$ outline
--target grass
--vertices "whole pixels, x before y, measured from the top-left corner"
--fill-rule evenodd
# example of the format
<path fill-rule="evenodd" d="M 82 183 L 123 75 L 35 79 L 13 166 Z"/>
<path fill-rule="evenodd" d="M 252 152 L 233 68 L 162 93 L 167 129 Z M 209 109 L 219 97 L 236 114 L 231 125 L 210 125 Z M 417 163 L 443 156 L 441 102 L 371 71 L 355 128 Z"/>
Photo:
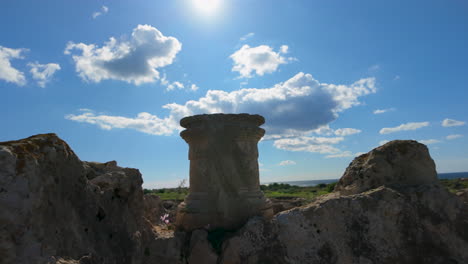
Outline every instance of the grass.
<path fill-rule="evenodd" d="M 321 195 L 326 194 L 332 191 L 336 183 L 326 184 L 320 184 L 316 186 L 310 187 L 303 187 L 280 183 L 274 183 L 267 185 L 260 185 L 261 189 L 265 194 L 266 197 L 271 198 L 303 198 L 307 200 L 311 200 Z M 144 194 L 150 194 L 159 196 L 163 200 L 183 200 L 188 193 L 188 188 L 168 188 L 148 190 L 149 189 L 144 189 Z"/>
<path fill-rule="evenodd" d="M 440 183 L 447 188 L 450 192 L 455 193 L 460 190 L 463 189 L 468 188 L 468 179 L 440 179 Z"/>
<path fill-rule="evenodd" d="M 267 185 L 261 185 L 260 187 L 267 198 L 302 198 L 309 201 L 319 196 L 332 192 L 336 182 L 335 183 L 325 184 L 321 184 L 314 186 L 303 187 L 280 183 L 274 183 Z M 149 189 L 144 189 L 144 194 L 150 194 L 159 196 L 163 200 L 183 200 L 188 193 L 188 188 L 184 187 L 179 187 L 177 188 L 168 188 L 148 190 Z M 440 183 L 447 188 L 450 192 L 455 193 L 460 190 L 468 187 L 468 180 L 456 179 L 440 179 Z"/>

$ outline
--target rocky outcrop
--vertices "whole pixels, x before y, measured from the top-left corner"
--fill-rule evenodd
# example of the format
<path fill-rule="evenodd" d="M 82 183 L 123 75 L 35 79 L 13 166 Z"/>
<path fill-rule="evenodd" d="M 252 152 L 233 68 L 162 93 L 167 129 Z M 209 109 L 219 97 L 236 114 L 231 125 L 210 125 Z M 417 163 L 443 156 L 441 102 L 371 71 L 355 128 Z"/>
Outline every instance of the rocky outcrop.
<path fill-rule="evenodd" d="M 391 142 L 355 159 L 347 169 L 335 192 L 319 198 L 312 203 L 285 211 L 291 204 L 278 206 L 278 213 L 270 221 L 260 217 L 251 218 L 240 230 L 229 232 L 225 230 L 198 229 L 188 233 L 171 231 L 154 225 L 160 222 L 158 214 L 167 213 L 170 207 L 174 209 L 177 204 L 167 204 L 152 196 L 144 196 L 141 188 L 142 180 L 139 170 L 119 167 L 115 161 L 102 163 L 80 161 L 67 144 L 54 134 L 44 134 L 17 141 L 0 143 L 0 263 L 100 264 L 199 263 L 364 263 L 468 263 L 468 203 L 462 200 L 466 192 L 454 196 L 434 181 L 435 166 L 425 146 L 413 141 L 401 141 Z"/>
<path fill-rule="evenodd" d="M 167 237 L 161 237 L 152 230 L 152 226 L 145 217 L 142 188 L 142 180 L 140 172 L 136 169 L 118 167 L 115 161 L 106 163 L 82 162 L 64 141 L 53 134 L 44 134 L 17 141 L 4 142 L 0 143 L 0 263 L 78 263 L 153 263 L 157 258 L 159 262 L 176 263 L 180 260 L 180 252 L 171 248 L 179 248 L 184 239 L 174 235 Z"/>
<path fill-rule="evenodd" d="M 327 196 L 303 208 L 298 208 L 278 214 L 270 223 L 258 218 L 253 219 L 234 236 L 224 243 L 222 264 L 247 263 L 449 263 L 468 263 L 468 208 L 461 201 L 440 187 L 425 186 L 413 187 L 397 190 L 381 186 L 381 187 L 359 194 L 347 196 Z"/>
<path fill-rule="evenodd" d="M 438 184 L 437 173 L 435 169 L 435 164 L 430 155 L 426 146 L 416 141 L 408 140 L 396 140 L 387 143 L 373 150 L 354 159 L 348 167 L 336 186 L 334 190 L 346 195 L 359 193 L 368 190 L 376 188 L 383 185 L 407 185 Z"/>

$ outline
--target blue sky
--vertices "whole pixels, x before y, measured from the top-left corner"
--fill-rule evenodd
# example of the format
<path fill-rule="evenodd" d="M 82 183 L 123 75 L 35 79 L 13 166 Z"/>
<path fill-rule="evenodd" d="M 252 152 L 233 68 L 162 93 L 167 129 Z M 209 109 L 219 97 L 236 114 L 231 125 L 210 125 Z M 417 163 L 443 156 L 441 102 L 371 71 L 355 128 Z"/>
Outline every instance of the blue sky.
<path fill-rule="evenodd" d="M 354 157 L 392 139 L 414 139 L 427 144 L 440 172 L 468 171 L 468 111 L 466 106 L 468 97 L 468 3 L 464 1 L 323 1 L 227 0 L 119 1 L 8 0 L 0 2 L 0 105 L 1 141 L 23 138 L 34 134 L 53 132 L 68 142 L 82 160 L 103 162 L 116 159 L 121 166 L 140 168 L 147 188 L 172 186 L 188 176 L 187 144 L 179 137 L 178 121 L 183 116 L 202 113 L 231 112 L 259 113 L 265 116 L 267 135 L 259 144 L 261 176 L 262 182 L 338 178 Z"/>

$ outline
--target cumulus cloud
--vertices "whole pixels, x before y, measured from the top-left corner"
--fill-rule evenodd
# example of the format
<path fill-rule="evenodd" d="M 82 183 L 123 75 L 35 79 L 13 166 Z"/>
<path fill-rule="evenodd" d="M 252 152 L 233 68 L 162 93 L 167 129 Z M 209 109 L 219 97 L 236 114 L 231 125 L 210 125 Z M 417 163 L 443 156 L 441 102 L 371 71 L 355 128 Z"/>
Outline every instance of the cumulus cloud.
<path fill-rule="evenodd" d="M 448 140 L 452 140 L 463 137 L 463 135 L 459 134 L 453 134 L 449 135 L 445 138 Z"/>
<path fill-rule="evenodd" d="M 409 122 L 411 123 L 402 124 L 396 127 L 387 128 L 383 128 L 378 132 L 381 134 L 386 134 L 398 132 L 403 131 L 415 130 L 420 128 L 425 127 L 429 125 L 429 122 Z"/>
<path fill-rule="evenodd" d="M 291 60 L 294 60 L 294 58 L 289 58 L 281 56 L 281 53 L 288 50 L 288 46 L 285 45 L 281 46 L 280 51 L 276 52 L 270 47 L 266 45 L 262 45 L 255 47 L 251 47 L 248 45 L 243 45 L 242 47 L 230 56 L 234 63 L 232 70 L 239 72 L 241 78 L 251 78 L 255 74 L 262 76 L 266 73 L 270 73 L 275 72 L 280 64 L 284 64 Z"/>
<path fill-rule="evenodd" d="M 396 109 L 394 108 L 389 108 L 387 109 L 377 109 L 372 112 L 375 114 L 382 114 L 390 111 L 394 111 Z"/>
<path fill-rule="evenodd" d="M 95 19 L 100 16 L 107 13 L 109 9 L 108 8 L 107 6 L 102 6 L 100 11 L 95 12 L 92 14 L 92 18 Z"/>
<path fill-rule="evenodd" d="M 425 140 L 419 140 L 420 143 L 428 145 L 431 144 L 439 143 L 442 141 L 435 139 L 429 139 Z"/>
<path fill-rule="evenodd" d="M 15 68 L 11 64 L 11 59 L 23 59 L 22 53 L 28 50 L 24 49 L 13 49 L 0 46 L 0 79 L 9 82 L 14 83 L 21 86 L 26 84 L 26 80 L 23 72 L 22 72 Z"/>
<path fill-rule="evenodd" d="M 281 166 L 296 165 L 296 162 L 291 160 L 285 160 L 283 161 L 282 161 L 277 165 Z"/>
<path fill-rule="evenodd" d="M 449 119 L 447 118 L 442 121 L 442 125 L 443 127 L 447 127 L 460 126 L 465 125 L 465 122 L 463 121 L 458 121 L 453 119 Z"/>
<path fill-rule="evenodd" d="M 256 34 L 252 32 L 251 32 L 249 33 L 248 33 L 240 38 L 240 41 L 245 41 L 250 38 L 254 36 Z"/>
<path fill-rule="evenodd" d="M 359 133 L 361 132 L 361 130 L 352 128 L 341 128 L 334 131 L 334 134 L 338 136 L 346 136 Z"/>
<path fill-rule="evenodd" d="M 32 75 L 33 79 L 35 79 L 40 87 L 44 88 L 46 84 L 46 83 L 50 81 L 55 72 L 61 69 L 60 65 L 56 63 L 40 64 L 37 62 L 33 62 L 35 63 L 28 63 L 28 65 L 31 69 L 30 68 L 30 72 Z"/>
<path fill-rule="evenodd" d="M 78 54 L 73 54 L 72 57 L 76 65 L 76 71 L 83 80 L 97 83 L 103 80 L 111 79 L 124 81 L 138 85 L 144 83 L 155 82 L 159 77 L 159 73 L 156 69 L 172 64 L 177 54 L 181 49 L 181 44 L 176 38 L 164 36 L 159 30 L 149 25 L 138 25 L 133 31 L 129 41 L 119 41 L 112 37 L 101 47 L 94 44 L 77 43 L 69 42 L 64 52 L 66 54 L 72 54 L 73 51 L 78 51 Z"/>
<path fill-rule="evenodd" d="M 339 113 L 353 106 L 360 104 L 359 97 L 376 92 L 374 78 L 361 79 L 350 85 L 340 85 L 320 83 L 309 74 L 298 73 L 287 81 L 277 84 L 270 88 L 244 88 L 239 90 L 228 92 L 220 90 L 210 90 L 202 97 L 197 100 L 190 100 L 182 104 L 173 103 L 162 106 L 170 112 L 166 118 L 161 118 L 144 113 L 143 118 L 139 116 L 135 118 L 105 116 L 88 113 L 77 115 L 68 115 L 67 119 L 95 124 L 105 129 L 116 127 L 120 128 L 129 127 L 146 133 L 160 135 L 169 134 L 180 129 L 178 122 L 182 117 L 196 114 L 211 113 L 254 113 L 262 115 L 266 118 L 265 128 L 267 132 L 266 136 L 275 140 L 274 144 L 277 148 L 295 151 L 304 151 L 334 154 L 340 151 L 332 145 L 342 141 L 343 137 L 328 138 L 324 137 L 311 137 L 305 136 L 317 130 L 327 130 L 328 124 L 337 118 Z M 350 130 L 342 129 L 339 133 L 348 134 Z"/>

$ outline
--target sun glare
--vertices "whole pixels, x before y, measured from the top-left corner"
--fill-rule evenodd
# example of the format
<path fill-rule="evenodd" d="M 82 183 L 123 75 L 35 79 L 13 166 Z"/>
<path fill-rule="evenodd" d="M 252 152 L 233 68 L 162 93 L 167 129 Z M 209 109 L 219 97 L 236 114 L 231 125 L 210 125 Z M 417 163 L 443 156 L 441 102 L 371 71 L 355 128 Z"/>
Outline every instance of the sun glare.
<path fill-rule="evenodd" d="M 215 14 L 218 9 L 220 8 L 222 0 L 192 0 L 192 2 L 196 10 L 201 13 L 205 15 L 211 15 Z"/>

